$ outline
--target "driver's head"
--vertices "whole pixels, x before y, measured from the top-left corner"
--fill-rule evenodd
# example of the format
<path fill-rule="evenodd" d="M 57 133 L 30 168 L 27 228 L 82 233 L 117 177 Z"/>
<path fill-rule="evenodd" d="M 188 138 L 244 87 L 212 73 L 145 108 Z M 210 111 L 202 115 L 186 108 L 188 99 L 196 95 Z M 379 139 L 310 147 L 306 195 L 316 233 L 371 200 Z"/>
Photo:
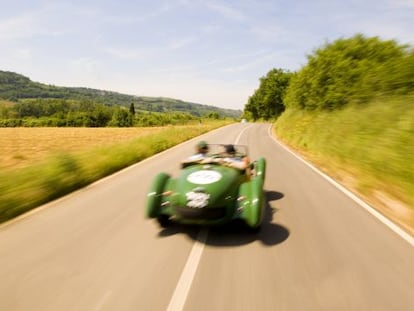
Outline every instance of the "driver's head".
<path fill-rule="evenodd" d="M 208 145 L 205 141 L 201 141 L 199 142 L 198 142 L 197 146 L 197 150 L 199 153 L 206 154 L 208 151 Z"/>
<path fill-rule="evenodd" d="M 233 145 L 226 145 L 225 147 L 225 151 L 229 156 L 233 156 L 235 155 L 236 151 Z"/>

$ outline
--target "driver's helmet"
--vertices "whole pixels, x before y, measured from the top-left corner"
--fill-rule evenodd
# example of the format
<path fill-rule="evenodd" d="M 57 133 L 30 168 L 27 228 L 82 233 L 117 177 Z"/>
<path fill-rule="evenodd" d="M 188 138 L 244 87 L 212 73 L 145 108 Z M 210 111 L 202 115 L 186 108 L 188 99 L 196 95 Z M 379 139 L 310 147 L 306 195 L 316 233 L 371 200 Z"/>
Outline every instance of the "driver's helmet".
<path fill-rule="evenodd" d="M 226 145 L 225 148 L 226 153 L 230 155 L 235 155 L 236 151 L 233 145 Z"/>
<path fill-rule="evenodd" d="M 207 142 L 203 141 L 201 141 L 197 143 L 197 150 L 201 153 L 207 153 L 208 151 L 208 146 Z"/>

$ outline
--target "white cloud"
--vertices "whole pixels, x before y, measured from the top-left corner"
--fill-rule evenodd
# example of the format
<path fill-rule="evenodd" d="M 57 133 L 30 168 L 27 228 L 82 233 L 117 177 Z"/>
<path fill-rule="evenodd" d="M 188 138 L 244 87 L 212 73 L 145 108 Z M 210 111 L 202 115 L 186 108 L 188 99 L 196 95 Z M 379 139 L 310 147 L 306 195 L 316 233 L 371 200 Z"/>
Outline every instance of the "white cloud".
<path fill-rule="evenodd" d="M 186 38 L 180 38 L 171 40 L 167 45 L 167 49 L 171 51 L 172 50 L 176 50 L 181 49 L 194 43 L 197 39 L 194 37 L 190 37 Z"/>
<path fill-rule="evenodd" d="M 32 38 L 33 37 L 41 36 L 52 37 L 63 35 L 69 31 L 73 26 L 73 25 L 64 31 L 63 28 L 65 18 L 61 18 L 60 11 L 56 11 L 54 8 L 48 7 L 44 7 L 29 12 L 25 12 L 2 19 L 0 26 L 0 39 L 7 40 Z"/>
<path fill-rule="evenodd" d="M 288 36 L 288 32 L 280 26 L 276 25 L 265 25 L 261 24 L 259 25 L 255 25 L 250 28 L 250 32 L 257 38 L 261 40 L 269 42 L 284 39 Z"/>
<path fill-rule="evenodd" d="M 102 12 L 101 16 L 98 16 L 100 20 L 111 24 L 122 25 L 130 25 L 139 23 L 141 24 L 149 22 L 152 20 L 162 19 L 164 15 L 168 14 L 174 7 L 171 3 L 165 3 L 149 8 L 144 5 L 140 6 L 142 9 L 142 11 L 138 11 L 122 12 L 110 12 L 112 14 L 105 14 L 105 12 Z M 119 3 L 122 5 L 122 2 Z"/>
<path fill-rule="evenodd" d="M 105 48 L 104 51 L 109 54 L 119 59 L 126 60 L 136 60 L 145 58 L 149 53 L 149 52 L 139 48 L 115 48 L 111 47 L 109 48 Z"/>
<path fill-rule="evenodd" d="M 32 59 L 32 53 L 30 49 L 18 49 L 15 54 L 18 59 L 22 60 L 27 61 Z"/>
<path fill-rule="evenodd" d="M 207 35 L 211 35 L 220 32 L 222 30 L 222 26 L 221 26 L 214 24 L 210 24 L 208 25 L 203 25 L 201 28 L 202 33 Z"/>
<path fill-rule="evenodd" d="M 383 23 L 379 23 L 377 24 L 373 24 L 367 25 L 363 28 L 365 29 L 364 33 L 371 36 L 380 36 L 381 39 L 392 40 L 396 40 L 400 44 L 408 44 L 406 43 L 413 44 L 414 42 L 414 34 L 411 30 L 402 28 L 397 26 Z"/>
<path fill-rule="evenodd" d="M 399 8 L 403 8 L 414 9 L 414 0 L 387 0 L 388 5 L 391 7 Z"/>
<path fill-rule="evenodd" d="M 245 14 L 241 11 L 235 8 L 228 5 L 222 3 L 214 2 L 209 1 L 209 2 L 204 3 L 205 6 L 212 11 L 213 11 L 226 18 L 231 20 L 242 21 L 246 19 L 246 18 Z"/>
<path fill-rule="evenodd" d="M 100 64 L 97 60 L 85 57 L 81 57 L 81 58 L 70 60 L 70 64 L 73 70 L 80 73 L 84 72 L 89 73 L 95 73 L 99 68 Z"/>
<path fill-rule="evenodd" d="M 13 17 L 6 19 L 2 20 L 0 24 L 0 39 L 7 39 L 22 38 L 31 36 L 39 32 L 36 26 L 35 19 L 33 14 L 21 14 L 23 15 Z"/>

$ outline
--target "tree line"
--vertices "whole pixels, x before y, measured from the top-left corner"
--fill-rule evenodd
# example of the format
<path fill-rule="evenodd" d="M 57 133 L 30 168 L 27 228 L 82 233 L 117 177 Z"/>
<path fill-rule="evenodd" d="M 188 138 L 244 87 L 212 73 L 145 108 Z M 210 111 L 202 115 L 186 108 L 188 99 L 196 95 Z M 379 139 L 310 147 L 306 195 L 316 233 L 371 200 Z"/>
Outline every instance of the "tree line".
<path fill-rule="evenodd" d="M 31 99 L 8 105 L 4 104 L 0 104 L 0 127 L 15 127 L 19 126 L 28 127 L 46 126 L 63 127 L 119 127 L 142 126 L 158 126 L 182 124 L 201 119 L 191 114 L 183 112 L 171 112 L 165 113 L 136 110 L 134 102 L 130 104 L 129 108 L 122 106 L 108 106 L 91 101 L 85 100 L 81 101 L 60 99 Z M 202 117 L 217 119 L 221 118 L 219 114 L 215 112 L 211 112 Z"/>
<path fill-rule="evenodd" d="M 310 110 L 335 110 L 349 104 L 361 104 L 381 96 L 395 96 L 413 94 L 414 90 L 414 51 L 411 46 L 398 44 L 395 40 L 382 40 L 377 37 L 366 37 L 360 33 L 350 38 L 341 38 L 331 43 L 327 43 L 315 50 L 309 55 L 307 64 L 295 73 L 282 69 L 272 69 L 264 77 L 260 78 L 259 88 L 250 96 L 244 110 L 244 117 L 255 120 L 260 119 L 268 120 L 277 117 L 287 108 L 292 108 Z"/>
<path fill-rule="evenodd" d="M 34 82 L 27 77 L 19 74 L 0 70 L 0 104 L 2 99 L 17 104 L 16 108 L 12 109 L 7 105 L 0 105 L 0 116 L 3 126 L 15 124 L 25 125 L 27 124 L 44 126 L 46 124 L 69 126 L 109 126 L 128 123 L 128 119 L 125 113 L 132 103 L 137 113 L 128 124 L 156 124 L 197 118 L 212 117 L 222 117 L 239 118 L 243 111 L 198 104 L 175 99 L 160 97 L 147 97 L 130 95 L 109 91 L 78 87 L 62 87 Z M 165 116 L 157 114 L 165 112 Z"/>

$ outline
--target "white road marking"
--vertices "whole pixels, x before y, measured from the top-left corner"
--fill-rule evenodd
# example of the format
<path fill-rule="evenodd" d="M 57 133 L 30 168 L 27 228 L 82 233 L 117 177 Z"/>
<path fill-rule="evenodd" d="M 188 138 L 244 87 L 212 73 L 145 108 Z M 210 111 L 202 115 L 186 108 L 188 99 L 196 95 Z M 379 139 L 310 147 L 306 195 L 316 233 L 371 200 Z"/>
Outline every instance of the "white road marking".
<path fill-rule="evenodd" d="M 94 310 L 97 311 L 101 310 L 103 306 L 108 299 L 109 297 L 112 293 L 112 291 L 110 290 L 106 292 L 104 296 L 99 300 L 97 305 L 96 306 Z"/>
<path fill-rule="evenodd" d="M 234 144 L 238 144 L 241 137 L 244 132 L 245 131 L 249 128 L 253 126 L 253 124 L 251 124 L 251 125 L 245 128 L 240 132 L 235 141 Z"/>
<path fill-rule="evenodd" d="M 292 151 L 286 146 L 279 141 L 273 136 L 271 132 L 272 126 L 269 126 L 268 134 L 275 142 L 299 160 L 305 164 L 314 171 L 325 179 L 334 186 L 345 194 L 355 202 L 366 210 L 380 221 L 412 246 L 414 246 L 414 237 L 409 234 L 393 222 L 380 213 L 374 208 L 365 202 L 353 193 L 324 173 Z"/>
<path fill-rule="evenodd" d="M 208 234 L 208 228 L 202 228 L 197 236 L 197 240 L 193 246 L 180 278 L 178 282 L 173 295 L 168 306 L 167 311 L 179 311 L 183 309 L 185 303 L 194 278 L 195 274 L 197 270 Z"/>
<path fill-rule="evenodd" d="M 168 306 L 167 311 L 179 311 L 183 310 L 189 292 L 202 255 L 205 243 L 207 239 L 208 233 L 208 228 L 202 228 L 199 233 L 197 237 L 197 241 L 195 242 L 183 270 L 172 297 Z M 243 129 L 236 138 L 234 144 L 238 144 L 239 141 L 242 135 L 250 126 Z"/>

